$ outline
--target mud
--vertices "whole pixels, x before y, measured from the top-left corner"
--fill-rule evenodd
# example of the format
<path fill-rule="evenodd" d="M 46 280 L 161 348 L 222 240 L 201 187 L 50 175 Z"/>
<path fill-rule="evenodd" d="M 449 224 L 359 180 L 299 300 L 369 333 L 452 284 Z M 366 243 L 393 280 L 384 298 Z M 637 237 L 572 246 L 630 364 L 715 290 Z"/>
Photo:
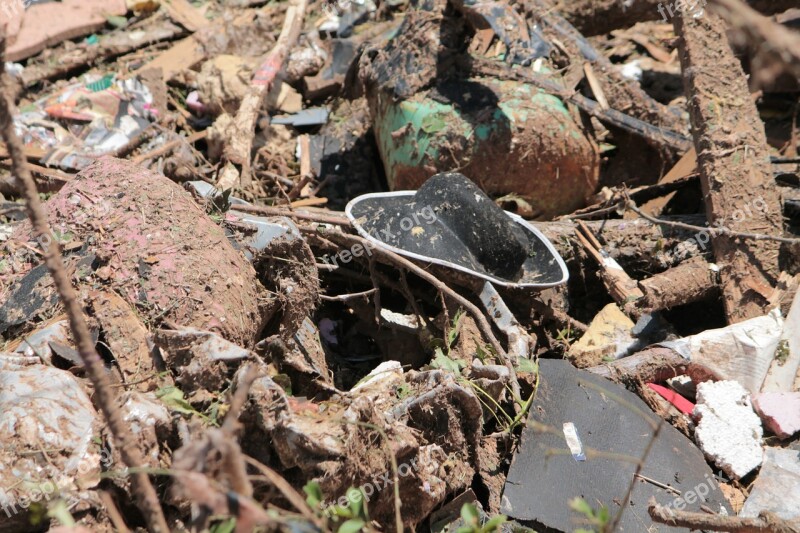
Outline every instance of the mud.
<path fill-rule="evenodd" d="M 188 193 L 174 183 L 160 175 L 119 159 L 104 158 L 98 160 L 78 175 L 46 204 L 52 226 L 75 241 L 87 244 L 97 257 L 91 273 L 80 285 L 82 293 L 97 284 L 118 294 L 134 308 L 147 326 L 154 327 L 166 321 L 218 332 L 227 339 L 246 346 L 252 344 L 263 327 L 266 309 L 270 299 L 251 266 L 242 255 L 231 247 L 222 230 L 197 206 Z M 26 221 L 15 228 L 12 239 L 36 244 Z"/>

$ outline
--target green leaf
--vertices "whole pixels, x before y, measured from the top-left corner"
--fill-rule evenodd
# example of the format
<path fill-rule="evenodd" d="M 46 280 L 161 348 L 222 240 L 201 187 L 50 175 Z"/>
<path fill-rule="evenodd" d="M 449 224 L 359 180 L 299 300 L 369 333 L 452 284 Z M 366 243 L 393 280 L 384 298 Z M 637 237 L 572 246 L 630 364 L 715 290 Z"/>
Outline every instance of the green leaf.
<path fill-rule="evenodd" d="M 402 384 L 395 387 L 395 394 L 398 400 L 402 400 L 409 396 L 412 392 L 411 387 L 406 384 Z"/>
<path fill-rule="evenodd" d="M 462 368 L 466 367 L 466 363 L 460 360 L 449 358 L 451 357 L 446 356 L 440 348 L 436 348 L 435 352 L 436 356 L 431 362 L 430 366 L 433 368 L 438 368 L 452 372 L 457 375 L 460 375 Z"/>
<path fill-rule="evenodd" d="M 314 481 L 309 481 L 303 488 L 303 490 L 307 496 L 306 501 L 311 508 L 315 509 L 319 507 L 323 500 L 323 494 L 320 486 L 318 482 Z"/>
<path fill-rule="evenodd" d="M 228 519 L 215 524 L 209 528 L 209 533 L 232 533 L 236 528 L 236 523 L 237 521 L 235 517 L 232 517 Z"/>
<path fill-rule="evenodd" d="M 465 315 L 463 309 L 459 308 L 455 315 L 453 319 L 453 324 L 448 333 L 447 344 L 448 350 L 452 348 L 460 332 L 461 324 L 462 320 Z"/>
<path fill-rule="evenodd" d="M 520 357 L 516 366 L 515 369 L 518 373 L 529 373 L 534 374 L 538 372 L 538 364 L 531 359 Z"/>
<path fill-rule="evenodd" d="M 587 518 L 592 519 L 594 518 L 594 512 L 591 506 L 583 498 L 577 497 L 569 501 L 570 508 L 574 511 L 582 514 L 586 516 Z"/>
<path fill-rule="evenodd" d="M 338 533 L 357 533 L 361 531 L 365 524 L 364 520 L 358 519 L 351 519 L 344 522 L 338 529 Z"/>
<path fill-rule="evenodd" d="M 611 519 L 609 510 L 606 506 L 602 506 L 597 514 L 597 518 L 600 524 L 603 525 L 608 524 L 610 517 Z"/>
<path fill-rule="evenodd" d="M 460 513 L 462 518 L 468 526 L 474 527 L 478 525 L 479 521 L 479 513 L 477 507 L 473 504 L 469 503 L 465 503 L 462 507 Z"/>
<path fill-rule="evenodd" d="M 174 386 L 167 386 L 157 391 L 156 396 L 169 408 L 174 411 L 184 414 L 192 415 L 195 414 L 203 418 L 206 418 L 192 406 L 189 402 L 185 400 L 184 393 L 178 388 Z"/>
<path fill-rule="evenodd" d="M 346 496 L 350 504 L 350 508 L 352 512 L 352 516 L 357 517 L 363 517 L 362 513 L 363 509 L 364 501 L 364 495 L 362 491 L 357 488 L 352 487 L 347 491 Z"/>
<path fill-rule="evenodd" d="M 47 516 L 56 520 L 63 526 L 68 527 L 73 527 L 77 524 L 68 509 L 67 503 L 62 499 L 58 499 L 50 505 L 47 512 Z"/>
<path fill-rule="evenodd" d="M 493 532 L 497 530 L 501 525 L 507 521 L 507 517 L 503 515 L 498 515 L 493 517 L 484 524 L 481 531 L 488 532 Z"/>

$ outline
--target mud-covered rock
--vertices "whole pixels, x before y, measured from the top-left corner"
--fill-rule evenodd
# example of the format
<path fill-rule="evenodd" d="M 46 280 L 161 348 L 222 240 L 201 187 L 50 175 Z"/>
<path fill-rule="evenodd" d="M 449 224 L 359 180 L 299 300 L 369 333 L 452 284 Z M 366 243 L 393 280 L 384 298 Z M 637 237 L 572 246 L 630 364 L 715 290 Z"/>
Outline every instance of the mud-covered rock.
<path fill-rule="evenodd" d="M 325 498 L 321 511 L 330 510 L 333 504 L 350 505 L 348 488 L 359 487 L 368 503 L 370 517 L 390 527 L 394 524 L 395 508 L 394 494 L 395 472 L 389 454 L 393 454 L 402 502 L 402 518 L 406 527 L 415 527 L 449 496 L 469 487 L 479 462 L 477 451 L 482 422 L 481 406 L 473 391 L 457 384 L 453 376 L 441 371 L 414 373 L 409 378 L 396 369 L 366 381 L 355 390 L 321 403 L 287 396 L 268 376 L 258 379 L 250 390 L 250 399 L 241 419 L 247 430 L 242 446 L 245 453 L 258 456 L 283 470 L 295 470 L 301 473 L 300 479 L 317 481 Z"/>
<path fill-rule="evenodd" d="M 222 229 L 213 222 L 181 187 L 161 175 L 120 159 L 106 157 L 96 161 L 80 173 L 46 203 L 51 225 L 62 238 L 96 256 L 90 268 L 80 272 L 79 286 L 85 299 L 87 289 L 99 285 L 120 295 L 151 327 L 166 319 L 173 323 L 217 332 L 230 341 L 247 346 L 252 344 L 263 326 L 269 297 L 244 256 L 230 245 Z M 28 221 L 16 227 L 12 239 L 24 242 L 35 240 Z"/>
<path fill-rule="evenodd" d="M 94 440 L 98 435 L 99 416 L 77 378 L 68 372 L 39 364 L 20 364 L 20 358 L 0 354 L 0 510 L 0 530 L 6 532 L 31 531 L 28 514 L 32 502 L 43 502 L 95 486 L 98 482 L 103 452 Z"/>
<path fill-rule="evenodd" d="M 253 357 L 252 353 L 210 332 L 191 328 L 182 328 L 178 330 L 157 330 L 154 335 L 154 341 L 162 351 L 166 365 L 175 372 L 177 381 L 184 390 L 192 392 L 201 389 L 211 392 L 223 389 L 233 371 L 231 369 L 243 361 Z"/>

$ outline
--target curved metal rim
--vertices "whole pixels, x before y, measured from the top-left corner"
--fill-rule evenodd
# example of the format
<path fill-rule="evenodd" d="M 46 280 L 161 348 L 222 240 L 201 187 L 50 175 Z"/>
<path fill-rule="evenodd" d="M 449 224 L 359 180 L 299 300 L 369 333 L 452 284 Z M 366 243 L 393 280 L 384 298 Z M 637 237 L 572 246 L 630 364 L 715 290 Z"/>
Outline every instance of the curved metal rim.
<path fill-rule="evenodd" d="M 416 191 L 396 191 L 384 193 L 370 193 L 359 196 L 350 201 L 345 208 L 345 214 L 352 223 L 356 230 L 363 238 L 403 256 L 415 259 L 419 261 L 445 266 L 491 282 L 501 286 L 513 288 L 549 288 L 565 284 L 570 277 L 565 263 L 552 244 L 537 228 L 518 215 L 505 211 L 510 218 L 530 231 L 540 239 L 551 254 L 556 260 L 562 272 L 562 277 L 559 281 L 550 283 L 515 283 L 471 270 L 463 266 L 446 261 L 421 255 L 389 245 L 375 238 L 367 232 L 358 224 L 352 213 L 352 208 L 361 201 L 372 198 L 415 196 Z"/>

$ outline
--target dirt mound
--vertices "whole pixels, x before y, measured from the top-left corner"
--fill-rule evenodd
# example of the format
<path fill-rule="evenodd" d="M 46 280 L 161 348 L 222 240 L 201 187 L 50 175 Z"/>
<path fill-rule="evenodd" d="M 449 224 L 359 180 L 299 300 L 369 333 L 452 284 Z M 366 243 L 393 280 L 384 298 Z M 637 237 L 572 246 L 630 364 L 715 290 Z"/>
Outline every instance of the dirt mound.
<path fill-rule="evenodd" d="M 256 273 L 244 256 L 233 249 L 221 229 L 195 203 L 187 192 L 163 176 L 123 160 L 107 157 L 95 162 L 79 174 L 46 203 L 56 237 L 69 242 L 72 248 L 82 243 L 81 253 L 95 255 L 92 274 L 80 280 L 82 290 L 102 284 L 121 295 L 151 327 L 165 321 L 215 331 L 234 343 L 250 345 L 262 328 L 267 293 L 256 277 Z M 33 241 L 30 224 L 26 222 L 17 227 L 11 238 L 18 241 Z"/>

